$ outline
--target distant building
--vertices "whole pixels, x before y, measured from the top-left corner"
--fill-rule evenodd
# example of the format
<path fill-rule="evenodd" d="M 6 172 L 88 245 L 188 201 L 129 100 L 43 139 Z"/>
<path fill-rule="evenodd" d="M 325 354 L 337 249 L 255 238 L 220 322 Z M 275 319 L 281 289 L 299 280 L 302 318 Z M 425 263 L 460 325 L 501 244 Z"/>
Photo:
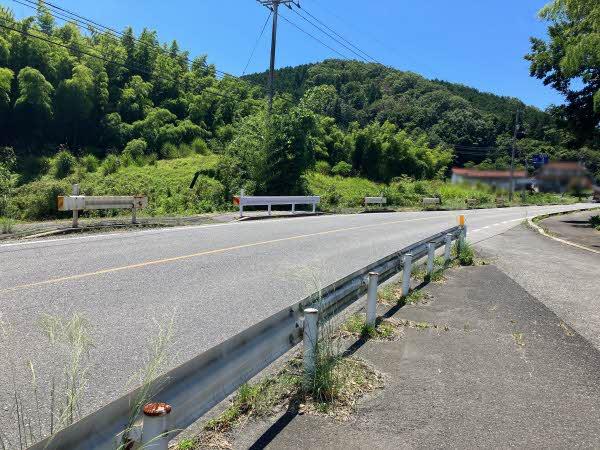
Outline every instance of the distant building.
<path fill-rule="evenodd" d="M 583 165 L 577 162 L 550 162 L 538 170 L 535 176 L 535 183 L 540 192 L 555 192 L 564 193 L 571 189 L 590 189 L 592 184 L 589 172 Z"/>
<path fill-rule="evenodd" d="M 481 170 L 466 168 L 452 168 L 452 184 L 464 183 L 471 184 L 484 184 L 489 185 L 497 189 L 510 190 L 510 171 L 492 170 Z M 533 181 L 528 175 L 526 171 L 514 170 L 515 189 L 518 190 L 532 185 Z"/>

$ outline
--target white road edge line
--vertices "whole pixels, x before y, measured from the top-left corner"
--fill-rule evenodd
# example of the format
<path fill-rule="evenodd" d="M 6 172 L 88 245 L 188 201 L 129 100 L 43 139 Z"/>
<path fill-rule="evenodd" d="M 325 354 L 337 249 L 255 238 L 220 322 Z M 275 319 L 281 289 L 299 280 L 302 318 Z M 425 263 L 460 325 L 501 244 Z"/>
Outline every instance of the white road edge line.
<path fill-rule="evenodd" d="M 35 241 L 16 242 L 0 244 L 0 249 L 4 248 L 61 242 L 92 240 L 103 238 L 117 237 L 123 235 L 139 235 L 165 233 L 169 233 L 190 230 L 239 225 L 241 222 L 236 221 L 227 223 L 181 226 L 171 227 L 122 233 L 123 232 L 115 232 L 73 237 L 33 240 Z M 498 208 L 491 208 L 483 210 L 469 210 L 437 211 L 448 213 L 448 215 L 457 214 L 463 214 L 467 216 L 474 216 L 481 212 L 492 213 L 497 212 Z M 561 206 L 561 205 L 538 205 L 531 207 L 517 207 L 503 209 L 507 212 L 517 209 L 532 209 L 535 215 L 543 210 Z M 260 221 L 246 222 L 245 225 L 270 224 L 288 220 L 288 218 L 282 218 L 280 219 L 271 219 L 267 221 Z M 324 215 L 320 216 L 314 216 L 300 217 L 296 219 L 330 218 L 337 215 Z M 414 211 L 417 213 L 422 211 Z M 575 210 L 582 210 L 580 208 Z M 497 217 L 498 215 L 491 217 Z"/>
<path fill-rule="evenodd" d="M 549 234 L 541 227 L 534 223 L 532 219 L 528 219 L 528 224 L 542 235 L 561 243 L 567 245 L 575 247 L 584 250 L 598 254 L 600 254 L 600 251 L 592 249 L 582 245 L 571 242 L 567 240 L 556 237 Z"/>

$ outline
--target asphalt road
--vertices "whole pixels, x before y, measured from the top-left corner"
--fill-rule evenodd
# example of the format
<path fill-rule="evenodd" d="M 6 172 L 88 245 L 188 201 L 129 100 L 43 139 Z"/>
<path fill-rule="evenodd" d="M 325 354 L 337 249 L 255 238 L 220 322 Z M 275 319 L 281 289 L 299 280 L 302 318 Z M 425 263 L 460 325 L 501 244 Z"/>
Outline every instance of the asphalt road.
<path fill-rule="evenodd" d="M 173 344 L 167 369 L 179 364 L 314 291 L 318 283 L 325 285 L 363 266 L 404 246 L 455 225 L 459 212 L 421 212 L 328 216 L 270 220 L 54 239 L 41 241 L 0 245 L 0 318 L 13 329 L 8 336 L 0 339 L 0 355 L 4 356 L 0 369 L 0 404 L 9 405 L 4 412 L 0 408 L 0 431 L 10 429 L 9 415 L 15 388 L 31 400 L 28 361 L 34 365 L 42 409 L 47 404 L 51 377 L 62 372 L 60 355 L 50 348 L 37 322 L 44 313 L 68 318 L 77 312 L 91 322 L 94 347 L 90 354 L 89 382 L 81 402 L 84 414 L 106 403 L 130 389 L 131 376 L 144 366 L 146 347 L 157 329 L 156 322 L 167 323 L 172 316 L 175 323 Z M 568 206 L 495 209 L 465 212 L 471 237 L 478 241 L 497 235 L 520 223 L 527 216 L 594 206 L 581 204 Z"/>

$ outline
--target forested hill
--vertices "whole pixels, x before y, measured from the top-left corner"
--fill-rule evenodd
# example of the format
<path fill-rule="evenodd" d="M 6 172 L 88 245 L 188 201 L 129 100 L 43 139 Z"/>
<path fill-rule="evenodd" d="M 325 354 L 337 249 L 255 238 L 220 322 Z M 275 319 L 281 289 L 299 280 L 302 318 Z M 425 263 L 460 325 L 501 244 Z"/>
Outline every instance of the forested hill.
<path fill-rule="evenodd" d="M 204 167 L 204 179 L 190 197 L 188 190 L 191 173 L 165 186 L 158 197 L 164 198 L 168 214 L 191 210 L 182 204 L 196 205 L 210 196 L 209 206 L 229 204 L 232 194 L 242 189 L 251 194 L 292 194 L 309 192 L 306 175 L 318 170 L 321 174 L 359 177 L 386 184 L 399 180 L 440 180 L 447 177 L 452 164 L 478 164 L 482 167 L 506 168 L 513 135 L 515 111 L 521 111 L 517 164 L 522 165 L 535 153 L 545 153 L 556 159 L 583 160 L 600 180 L 600 146 L 568 130 L 555 116 L 525 105 L 518 100 L 482 93 L 467 87 L 426 78 L 380 65 L 337 60 L 279 70 L 276 77 L 277 95 L 269 112 L 265 95 L 266 74 L 238 78 L 219 71 L 202 55 L 193 58 L 175 42 L 162 43 L 155 31 L 144 29 L 139 34 L 129 28 L 116 32 L 80 26 L 76 22 L 60 23 L 42 0 L 32 16 L 17 20 L 11 10 L 0 6 L 0 216 L 50 217 L 55 214 L 55 197 L 66 192 L 70 183 L 80 183 L 88 193 L 128 191 L 128 186 L 116 183 L 100 190 L 99 181 L 133 168 L 147 174 L 161 161 L 203 155 L 212 167 Z M 8 204 L 8 198 L 28 198 L 35 211 L 22 214 L 22 207 Z"/>
<path fill-rule="evenodd" d="M 327 60 L 320 63 L 282 68 L 276 72 L 275 84 L 277 92 L 286 92 L 322 114 L 333 117 L 340 126 L 346 127 L 354 121 L 363 126 L 374 121 L 381 123 L 388 121 L 413 135 L 425 133 L 431 145 L 441 145 L 453 148 L 459 165 L 470 162 L 481 163 L 487 168 L 505 168 L 508 163 L 508 151 L 511 145 L 517 109 L 520 113 L 517 153 L 521 165 L 534 154 L 544 153 L 555 159 L 583 161 L 600 179 L 600 140 L 597 133 L 592 140 L 570 129 L 557 112 L 553 114 L 525 104 L 517 98 L 499 96 L 456 83 L 427 79 L 415 73 L 403 71 L 377 64 L 354 61 Z M 244 78 L 255 84 L 265 85 L 267 72 L 248 75 Z"/>
<path fill-rule="evenodd" d="M 328 60 L 324 62 L 283 68 L 277 71 L 275 84 L 277 92 L 289 92 L 297 101 L 310 91 L 314 100 L 323 103 L 323 113 L 335 117 L 343 126 L 357 120 L 362 126 L 374 120 L 382 122 L 387 120 L 409 131 L 427 131 L 432 143 L 441 143 L 488 147 L 495 146 L 500 135 L 513 133 L 515 116 L 517 109 L 523 114 L 523 128 L 521 136 L 551 142 L 556 138 L 551 134 L 557 127 L 556 121 L 548 114 L 534 107 L 527 106 L 519 99 L 499 96 L 462 85 L 436 80 L 429 80 L 415 73 L 402 71 L 377 64 L 354 61 Z M 259 73 L 243 77 L 253 83 L 264 85 L 268 73 Z"/>

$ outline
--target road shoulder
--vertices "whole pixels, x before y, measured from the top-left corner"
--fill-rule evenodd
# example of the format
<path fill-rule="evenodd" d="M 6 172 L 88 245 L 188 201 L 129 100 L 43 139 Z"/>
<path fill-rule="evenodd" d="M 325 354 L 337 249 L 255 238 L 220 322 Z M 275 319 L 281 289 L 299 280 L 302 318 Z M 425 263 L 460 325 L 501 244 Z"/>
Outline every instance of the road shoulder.
<path fill-rule="evenodd" d="M 575 244 L 600 252 L 600 232 L 590 225 L 590 219 L 592 216 L 599 215 L 600 211 L 596 209 L 591 211 L 582 211 L 569 214 L 553 215 L 544 219 L 539 221 L 539 225 L 547 232 L 551 235 Z"/>
<path fill-rule="evenodd" d="M 355 415 L 345 422 L 310 414 L 276 417 L 268 421 L 247 424 L 236 435 L 234 448 L 264 448 L 286 449 L 314 447 L 339 449 L 380 448 L 480 447 L 598 447 L 600 443 L 600 411 L 595 406 L 600 390 L 595 377 L 600 365 L 600 354 L 589 342 L 573 331 L 559 318 L 494 265 L 449 270 L 446 283 L 429 285 L 424 289 L 431 297 L 427 303 L 404 307 L 394 314 L 396 318 L 430 324 L 427 328 L 405 328 L 401 339 L 393 342 L 368 341 L 353 355 L 366 361 L 385 376 L 385 388 L 360 401 Z"/>

